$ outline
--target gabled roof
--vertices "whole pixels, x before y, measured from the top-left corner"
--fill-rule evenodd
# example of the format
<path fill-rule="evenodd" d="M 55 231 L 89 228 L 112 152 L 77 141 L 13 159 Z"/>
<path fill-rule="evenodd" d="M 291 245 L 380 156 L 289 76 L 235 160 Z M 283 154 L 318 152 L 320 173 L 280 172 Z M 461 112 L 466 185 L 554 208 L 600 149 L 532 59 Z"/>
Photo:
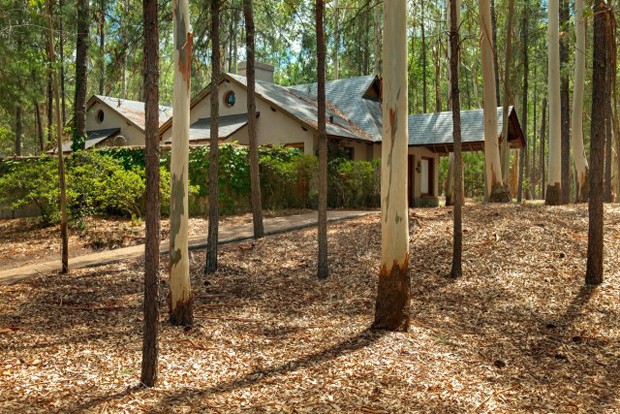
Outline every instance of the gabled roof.
<path fill-rule="evenodd" d="M 248 114 L 238 114 L 238 115 L 219 116 L 218 134 L 220 139 L 226 139 L 228 138 L 240 129 L 247 125 L 248 121 Z M 211 118 L 202 118 L 190 126 L 190 142 L 203 141 L 207 141 L 210 139 L 211 123 Z M 170 144 L 172 141 L 172 137 L 165 142 Z M 257 117 L 261 114 L 257 111 Z"/>
<path fill-rule="evenodd" d="M 409 146 L 424 146 L 437 152 L 445 152 L 452 151 L 453 143 L 453 128 L 452 112 L 409 115 Z M 480 150 L 484 148 L 484 115 L 482 109 L 461 112 L 461 136 L 464 150 Z M 509 141 L 512 148 L 521 148 L 526 145 L 523 133 L 519 125 L 514 107 L 509 107 Z M 503 127 L 503 107 L 497 107 L 498 123 L 498 138 L 501 138 Z"/>
<path fill-rule="evenodd" d="M 329 108 L 340 114 L 350 122 L 354 123 L 361 132 L 375 142 L 380 142 L 382 133 L 382 111 L 380 101 L 370 97 L 369 91 L 373 89 L 380 89 L 380 81 L 378 77 L 374 76 L 365 76 L 353 78 L 336 80 L 326 82 L 326 98 Z M 310 84 L 290 86 L 288 89 L 297 93 L 302 93 L 309 99 L 316 101 L 317 97 L 317 83 Z"/>
<path fill-rule="evenodd" d="M 146 103 L 99 95 L 93 95 L 87 103 L 87 109 L 90 109 L 95 103 L 99 102 L 108 107 L 132 124 L 137 127 L 140 131 L 144 132 L 145 128 L 145 104 Z M 161 126 L 172 117 L 172 108 L 170 107 L 160 105 L 159 112 L 159 126 Z"/>

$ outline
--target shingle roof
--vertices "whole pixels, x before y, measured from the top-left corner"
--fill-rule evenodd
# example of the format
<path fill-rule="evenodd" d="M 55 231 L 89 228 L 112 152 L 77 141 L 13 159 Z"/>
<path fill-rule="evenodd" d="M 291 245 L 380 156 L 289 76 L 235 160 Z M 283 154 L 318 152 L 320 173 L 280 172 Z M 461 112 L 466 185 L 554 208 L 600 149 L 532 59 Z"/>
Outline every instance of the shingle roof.
<path fill-rule="evenodd" d="M 143 131 L 145 128 L 145 104 L 146 103 L 99 95 L 95 95 L 91 100 L 95 98 L 104 103 L 125 118 L 130 121 Z M 166 121 L 172 117 L 172 107 L 160 106 L 159 111 L 159 126 L 162 126 Z M 93 103 L 88 103 L 90 107 Z"/>
<path fill-rule="evenodd" d="M 381 141 L 382 128 L 381 115 L 381 103 L 378 101 L 364 98 L 366 91 L 371 87 L 374 82 L 379 80 L 374 76 L 365 76 L 353 78 L 336 80 L 326 82 L 326 99 L 328 102 L 328 109 L 331 105 L 333 111 L 339 113 L 349 121 L 354 123 L 365 135 L 373 141 Z M 311 100 L 316 100 L 317 92 L 317 83 L 290 86 L 288 89 L 297 93 L 302 93 Z"/>
<path fill-rule="evenodd" d="M 94 147 L 101 142 L 107 139 L 115 136 L 120 133 L 120 128 L 116 128 L 112 129 L 108 129 L 92 131 L 87 131 L 87 137 L 85 141 L 85 149 L 89 149 Z M 70 142 L 63 143 L 62 147 L 63 153 L 72 152 L 72 147 L 73 141 L 68 141 Z M 57 153 L 57 146 L 52 150 L 48 151 L 48 153 Z"/>
<path fill-rule="evenodd" d="M 444 145 L 453 145 L 453 127 L 452 112 L 441 112 L 437 113 L 409 115 L 409 146 L 415 146 Z M 461 111 L 461 134 L 463 143 L 475 143 L 484 142 L 484 116 L 482 108 L 477 110 Z M 502 134 L 503 122 L 503 107 L 497 107 L 498 123 L 498 137 Z M 510 106 L 509 110 L 512 116 L 514 116 L 514 108 Z"/>
<path fill-rule="evenodd" d="M 287 88 L 272 83 L 256 80 L 256 94 L 272 104 L 289 113 L 289 114 L 315 129 L 317 128 L 318 109 L 316 101 L 302 92 Z M 327 117 L 328 121 L 326 127 L 328 135 L 360 140 L 373 141 L 370 137 L 365 136 L 364 131 L 361 131 L 357 125 L 353 124 L 346 119 L 333 108 L 327 108 Z M 246 77 L 229 74 L 225 75 L 244 86 L 246 86 Z M 333 117 L 334 122 L 329 122 L 330 117 Z"/>
<path fill-rule="evenodd" d="M 219 127 L 218 131 L 219 139 L 225 139 L 229 137 L 248 123 L 248 113 L 242 114 L 223 116 L 219 117 Z M 190 126 L 190 141 L 204 141 L 210 139 L 211 123 L 211 118 L 202 118 Z M 172 141 L 172 137 L 165 142 L 170 144 Z"/>

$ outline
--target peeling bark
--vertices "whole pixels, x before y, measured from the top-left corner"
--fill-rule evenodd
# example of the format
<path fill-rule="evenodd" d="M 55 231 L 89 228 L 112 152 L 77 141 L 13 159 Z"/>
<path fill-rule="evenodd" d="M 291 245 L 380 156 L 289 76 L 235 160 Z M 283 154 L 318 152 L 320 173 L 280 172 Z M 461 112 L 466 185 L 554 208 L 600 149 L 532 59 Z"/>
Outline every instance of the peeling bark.
<path fill-rule="evenodd" d="M 379 330 L 387 330 L 401 332 L 406 332 L 409 327 L 409 316 L 411 295 L 410 292 L 411 288 L 408 270 L 409 254 L 401 263 L 394 261 L 391 266 L 387 267 L 383 265 L 380 270 L 378 286 L 378 294 L 376 302 L 375 314 L 375 318 L 372 328 Z"/>

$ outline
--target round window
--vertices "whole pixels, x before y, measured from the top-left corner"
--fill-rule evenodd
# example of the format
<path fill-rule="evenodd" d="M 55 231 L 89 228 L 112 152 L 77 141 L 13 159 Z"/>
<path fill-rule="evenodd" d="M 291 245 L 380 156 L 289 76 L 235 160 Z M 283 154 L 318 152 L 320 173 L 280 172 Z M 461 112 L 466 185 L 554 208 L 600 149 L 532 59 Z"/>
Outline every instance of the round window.
<path fill-rule="evenodd" d="M 231 107 L 235 105 L 236 101 L 236 96 L 234 92 L 235 91 L 229 91 L 225 94 L 224 103 L 225 103 L 227 107 Z"/>
<path fill-rule="evenodd" d="M 103 110 L 99 110 L 97 114 L 96 119 L 98 123 L 102 123 L 104 120 L 105 115 L 104 114 Z"/>

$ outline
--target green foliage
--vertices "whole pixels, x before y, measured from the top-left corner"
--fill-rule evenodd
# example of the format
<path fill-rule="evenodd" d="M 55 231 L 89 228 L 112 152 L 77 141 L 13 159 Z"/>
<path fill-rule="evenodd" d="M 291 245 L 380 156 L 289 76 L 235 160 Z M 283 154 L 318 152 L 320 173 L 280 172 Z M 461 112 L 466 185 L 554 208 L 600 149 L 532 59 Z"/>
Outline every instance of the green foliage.
<path fill-rule="evenodd" d="M 42 224 L 48 225 L 59 220 L 58 207 L 59 190 L 58 185 L 58 162 L 56 158 L 42 158 L 40 159 L 25 160 L 17 164 L 13 163 L 5 168 L 10 171 L 0 177 L 0 204 L 16 209 L 34 204 L 39 208 Z"/>
<path fill-rule="evenodd" d="M 348 207 L 374 207 L 380 205 L 381 160 L 377 159 L 372 161 L 345 161 L 339 166 L 337 175 L 334 176 L 332 181 L 336 190 L 341 197 L 339 206 Z"/>

